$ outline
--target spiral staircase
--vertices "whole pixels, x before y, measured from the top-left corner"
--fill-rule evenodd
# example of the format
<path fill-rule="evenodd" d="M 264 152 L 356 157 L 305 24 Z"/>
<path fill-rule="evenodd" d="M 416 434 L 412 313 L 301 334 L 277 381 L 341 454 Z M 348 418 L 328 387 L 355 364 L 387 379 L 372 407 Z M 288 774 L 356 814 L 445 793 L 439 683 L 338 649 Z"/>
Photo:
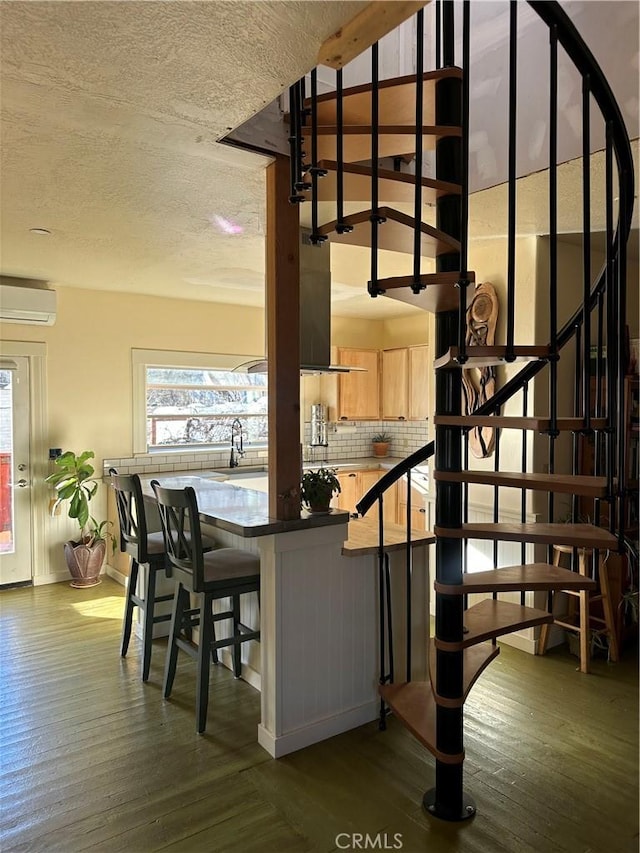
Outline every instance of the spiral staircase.
<path fill-rule="evenodd" d="M 594 579 L 551 564 L 552 543 L 616 552 L 624 551 L 624 519 L 629 490 L 623 416 L 626 249 L 632 217 L 634 178 L 630 143 L 619 108 L 596 60 L 557 2 L 529 2 L 548 34 L 549 92 L 548 219 L 549 227 L 549 339 L 540 345 L 520 345 L 515 341 L 517 277 L 515 267 L 518 4 L 510 3 L 508 132 L 509 138 L 506 291 L 506 339 L 503 345 L 472 347 L 466 343 L 467 306 L 481 272 L 468 269 L 469 80 L 474 70 L 469 61 L 473 29 L 470 2 L 462 3 L 461 61 L 456 66 L 453 4 L 437 0 L 436 7 L 436 69 L 423 69 L 424 11 L 417 13 L 416 75 L 379 80 L 378 44 L 371 48 L 371 83 L 345 89 L 338 69 L 335 91 L 318 95 L 317 71 L 311 72 L 309 91 L 303 79 L 290 89 L 291 202 L 311 205 L 311 242 L 320 246 L 326 241 L 369 247 L 371 262 L 368 290 L 372 298 L 399 297 L 435 314 L 435 440 L 389 471 L 357 505 L 361 514 L 377 510 L 380 526 L 379 564 L 381 649 L 381 728 L 389 710 L 436 758 L 436 786 L 423 797 L 426 810 L 443 819 L 457 821 L 475 814 L 474 801 L 463 791 L 463 705 L 474 682 L 499 652 L 496 637 L 554 621 L 549 610 L 528 606 L 534 592 L 595 589 Z M 386 490 L 404 476 L 410 481 L 412 468 L 431 457 L 436 490 L 436 627 L 429 651 L 429 681 L 411 681 L 410 653 L 405 680 L 395 679 L 385 629 L 385 596 L 389 581 L 383 546 L 383 503 Z M 583 195 L 582 298 L 568 318 L 559 317 L 558 224 L 558 50 L 565 51 L 582 79 L 583 93 L 582 191 Z M 590 210 L 590 112 L 594 104 L 605 129 L 606 261 L 602 270 L 592 273 Z M 462 371 L 478 366 L 510 364 L 524 362 L 495 395 L 470 414 L 462 412 Z M 476 427 L 496 430 L 494 471 L 469 470 L 469 432 Z M 468 523 L 469 485 L 489 486 L 493 495 L 493 523 Z M 508 431 L 522 437 L 521 471 L 500 469 L 500 436 Z M 379 278 L 379 251 L 407 252 L 413 269 L 404 276 Z M 470 572 L 468 541 L 489 540 L 494 543 L 494 569 Z M 500 521 L 500 489 L 521 490 L 521 523 Z M 580 437 L 593 437 L 597 451 L 594 476 L 577 476 Z M 540 371 L 548 371 L 548 410 L 532 414 L 530 385 Z M 546 435 L 547 455 L 542 472 L 529 470 L 528 439 L 533 432 Z M 572 473 L 557 473 L 557 441 L 564 432 L 572 436 Z M 546 494 L 547 520 L 527 521 L 527 490 Z M 498 542 L 521 542 L 520 565 L 498 566 Z M 572 522 L 558 523 L 555 500 L 557 494 L 572 495 Z M 575 393 L 560 381 L 558 364 L 565 358 L 572 360 Z M 546 545 L 547 562 L 529 562 L 527 545 Z M 592 500 L 592 524 L 578 522 L 580 499 Z M 559 397 L 574 393 L 573 416 L 559 416 Z M 426 150 L 435 148 L 435 177 L 423 176 Z M 606 394 L 594 394 L 590 371 L 595 351 L 596 388 L 606 388 Z M 435 271 L 423 272 L 423 258 L 435 259 Z M 467 607 L 470 593 L 487 594 L 480 602 Z M 407 549 L 407 587 L 411 579 L 411 547 Z M 429 207 L 435 209 L 435 224 L 424 221 Z M 506 600 L 502 594 L 520 592 L 520 601 Z M 409 504 L 407 511 L 407 538 L 411 539 Z"/>

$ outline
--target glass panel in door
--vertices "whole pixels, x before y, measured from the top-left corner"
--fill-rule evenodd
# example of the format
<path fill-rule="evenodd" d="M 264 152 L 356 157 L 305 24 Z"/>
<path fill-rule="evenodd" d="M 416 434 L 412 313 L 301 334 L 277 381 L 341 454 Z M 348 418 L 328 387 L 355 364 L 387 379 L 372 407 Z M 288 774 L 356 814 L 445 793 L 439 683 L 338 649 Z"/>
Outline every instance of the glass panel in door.
<path fill-rule="evenodd" d="M 32 577 L 31 554 L 31 485 L 29 459 L 29 366 L 27 357 L 0 358 L 0 586 L 29 582 Z"/>

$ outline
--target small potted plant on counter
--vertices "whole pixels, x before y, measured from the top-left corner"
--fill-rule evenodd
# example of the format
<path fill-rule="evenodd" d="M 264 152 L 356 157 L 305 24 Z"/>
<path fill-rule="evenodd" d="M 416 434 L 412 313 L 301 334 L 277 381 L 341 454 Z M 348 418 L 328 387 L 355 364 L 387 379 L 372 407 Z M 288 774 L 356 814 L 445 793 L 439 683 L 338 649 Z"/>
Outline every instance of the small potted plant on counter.
<path fill-rule="evenodd" d="M 385 432 L 381 432 L 375 435 L 374 435 L 372 439 L 373 455 L 379 457 L 383 457 L 388 455 L 389 447 L 391 440 L 391 436 Z"/>
<path fill-rule="evenodd" d="M 64 549 L 66 562 L 73 579 L 71 587 L 89 587 L 100 583 L 99 575 L 104 561 L 107 539 L 111 540 L 112 546 L 115 551 L 115 539 L 106 529 L 110 522 L 105 520 L 98 523 L 89 513 L 89 503 L 96 493 L 99 484 L 94 477 L 94 467 L 87 462 L 96 455 L 91 451 L 85 451 L 77 457 L 72 451 L 67 451 L 55 459 L 56 471 L 44 480 L 54 486 L 57 496 L 52 512 L 64 501 L 69 501 L 68 516 L 77 521 L 80 528 L 79 540 L 65 542 Z"/>
<path fill-rule="evenodd" d="M 330 508 L 330 503 L 333 496 L 341 492 L 340 484 L 335 474 L 335 469 L 321 468 L 304 472 L 301 482 L 301 501 L 311 513 L 327 513 Z"/>

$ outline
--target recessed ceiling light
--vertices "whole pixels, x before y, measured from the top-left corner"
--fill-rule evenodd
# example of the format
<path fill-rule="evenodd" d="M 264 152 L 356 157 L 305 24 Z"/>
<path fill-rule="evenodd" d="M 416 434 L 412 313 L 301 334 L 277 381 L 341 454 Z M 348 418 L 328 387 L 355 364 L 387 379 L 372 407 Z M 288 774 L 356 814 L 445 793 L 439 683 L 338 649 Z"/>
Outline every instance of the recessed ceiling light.
<path fill-rule="evenodd" d="M 30 229 L 30 233 L 38 235 L 45 235 L 47 236 L 51 234 L 51 231 L 47 229 L 43 228 L 36 227 Z"/>

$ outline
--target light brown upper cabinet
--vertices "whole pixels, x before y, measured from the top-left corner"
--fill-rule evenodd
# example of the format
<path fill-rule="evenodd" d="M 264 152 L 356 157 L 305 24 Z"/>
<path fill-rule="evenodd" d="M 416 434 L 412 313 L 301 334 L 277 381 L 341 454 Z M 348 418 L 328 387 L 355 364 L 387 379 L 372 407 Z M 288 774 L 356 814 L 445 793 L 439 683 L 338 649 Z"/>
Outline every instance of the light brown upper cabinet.
<path fill-rule="evenodd" d="M 430 413 L 429 389 L 430 385 L 429 379 L 433 372 L 433 366 L 430 360 L 429 347 L 425 345 L 408 348 L 408 380 L 409 420 L 426 420 Z"/>
<path fill-rule="evenodd" d="M 380 416 L 380 403 L 379 386 L 380 382 L 379 363 L 380 355 L 378 350 L 366 350 L 346 348 L 337 348 L 337 364 L 348 366 L 364 368 L 364 372 L 352 372 L 338 375 L 337 404 L 337 420 L 378 420 Z"/>
<path fill-rule="evenodd" d="M 389 349 L 382 352 L 382 419 L 391 420 L 426 420 L 429 412 L 429 371 L 433 369 L 429 362 L 429 348 L 425 345 L 406 348 Z"/>
<path fill-rule="evenodd" d="M 381 416 L 383 420 L 407 420 L 408 414 L 408 348 L 382 350 L 382 409 Z"/>

